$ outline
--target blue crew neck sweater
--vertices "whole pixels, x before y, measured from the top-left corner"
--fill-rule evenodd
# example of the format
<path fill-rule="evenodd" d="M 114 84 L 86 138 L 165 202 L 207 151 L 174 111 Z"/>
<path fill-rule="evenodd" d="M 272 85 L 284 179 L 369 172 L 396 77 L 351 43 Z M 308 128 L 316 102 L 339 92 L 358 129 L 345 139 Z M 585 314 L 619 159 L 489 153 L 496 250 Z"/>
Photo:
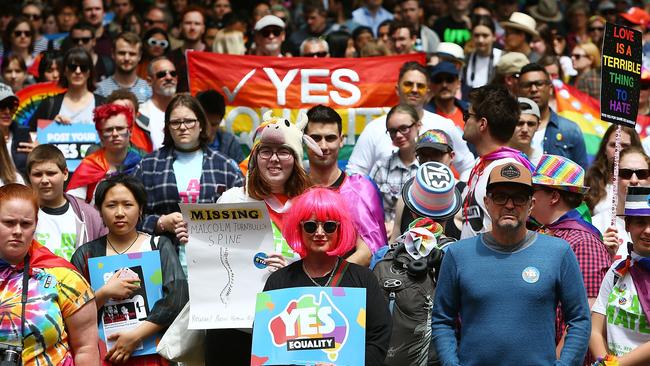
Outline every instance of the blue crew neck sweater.
<path fill-rule="evenodd" d="M 540 234 L 531 245 L 511 253 L 500 252 L 487 247 L 482 235 L 460 241 L 448 247 L 442 265 L 435 295 L 432 324 L 434 342 L 442 365 L 501 365 L 580 365 L 586 352 L 591 329 L 589 308 L 581 274 L 575 255 L 564 240 Z M 556 361 L 555 342 L 555 320 L 557 303 L 562 302 L 562 308 L 569 327 L 560 359 Z M 456 319 L 459 315 L 461 324 L 460 341 L 456 337 Z"/>

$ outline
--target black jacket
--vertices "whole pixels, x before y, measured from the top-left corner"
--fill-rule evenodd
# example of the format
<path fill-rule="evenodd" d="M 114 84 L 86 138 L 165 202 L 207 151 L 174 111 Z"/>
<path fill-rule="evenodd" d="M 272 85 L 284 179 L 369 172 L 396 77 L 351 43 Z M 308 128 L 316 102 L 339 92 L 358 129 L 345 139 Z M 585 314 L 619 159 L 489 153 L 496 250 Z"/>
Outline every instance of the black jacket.
<path fill-rule="evenodd" d="M 37 109 L 32 116 L 29 122 L 29 131 L 37 131 L 37 126 L 38 120 L 41 119 L 51 120 L 59 114 L 61 108 L 65 93 L 61 93 L 44 99 L 40 104 Z M 95 107 L 104 104 L 107 99 L 102 96 L 94 93 L 95 103 Z"/>

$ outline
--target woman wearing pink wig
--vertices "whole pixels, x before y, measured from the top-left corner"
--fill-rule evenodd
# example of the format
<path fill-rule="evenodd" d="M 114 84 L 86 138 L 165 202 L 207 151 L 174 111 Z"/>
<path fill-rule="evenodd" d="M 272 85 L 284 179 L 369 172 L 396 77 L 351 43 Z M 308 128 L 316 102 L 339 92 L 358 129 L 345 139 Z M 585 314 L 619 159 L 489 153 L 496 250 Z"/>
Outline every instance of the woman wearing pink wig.
<path fill-rule="evenodd" d="M 338 193 L 327 188 L 311 188 L 297 198 L 286 214 L 282 231 L 283 236 L 294 251 L 300 255 L 301 259 L 273 273 L 267 280 L 264 291 L 286 288 L 315 286 L 322 287 L 332 286 L 366 288 L 366 336 L 365 359 L 366 365 L 382 365 L 386 354 L 391 331 L 391 320 L 385 300 L 376 278 L 369 269 L 346 261 L 341 257 L 355 247 L 356 234 L 353 222 L 348 212 L 345 201 Z"/>

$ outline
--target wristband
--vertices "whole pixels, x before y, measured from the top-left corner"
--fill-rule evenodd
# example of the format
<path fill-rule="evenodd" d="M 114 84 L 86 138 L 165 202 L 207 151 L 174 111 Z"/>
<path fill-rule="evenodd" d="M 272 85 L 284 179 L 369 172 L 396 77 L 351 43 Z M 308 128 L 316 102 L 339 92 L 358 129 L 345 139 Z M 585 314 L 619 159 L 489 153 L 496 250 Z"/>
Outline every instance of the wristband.
<path fill-rule="evenodd" d="M 608 354 L 603 357 L 598 357 L 597 361 L 591 366 L 619 366 L 619 364 L 617 356 L 610 354 Z"/>

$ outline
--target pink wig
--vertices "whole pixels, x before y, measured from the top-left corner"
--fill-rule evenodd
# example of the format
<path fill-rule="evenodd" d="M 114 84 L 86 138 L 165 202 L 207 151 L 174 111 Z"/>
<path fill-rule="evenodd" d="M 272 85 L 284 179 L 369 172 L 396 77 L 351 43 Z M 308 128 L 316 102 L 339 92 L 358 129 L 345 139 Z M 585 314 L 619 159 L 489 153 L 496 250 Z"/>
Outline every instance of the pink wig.
<path fill-rule="evenodd" d="M 283 236 L 292 249 L 303 258 L 308 254 L 302 240 L 302 233 L 301 222 L 310 220 L 315 214 L 315 220 L 322 222 L 330 220 L 339 222 L 338 234 L 338 240 L 332 250 L 326 253 L 331 256 L 343 256 L 356 246 L 356 231 L 352 219 L 349 215 L 347 205 L 339 193 L 327 188 L 315 187 L 306 191 L 300 196 L 296 197 L 291 207 L 283 219 L 283 227 L 282 232 Z"/>

